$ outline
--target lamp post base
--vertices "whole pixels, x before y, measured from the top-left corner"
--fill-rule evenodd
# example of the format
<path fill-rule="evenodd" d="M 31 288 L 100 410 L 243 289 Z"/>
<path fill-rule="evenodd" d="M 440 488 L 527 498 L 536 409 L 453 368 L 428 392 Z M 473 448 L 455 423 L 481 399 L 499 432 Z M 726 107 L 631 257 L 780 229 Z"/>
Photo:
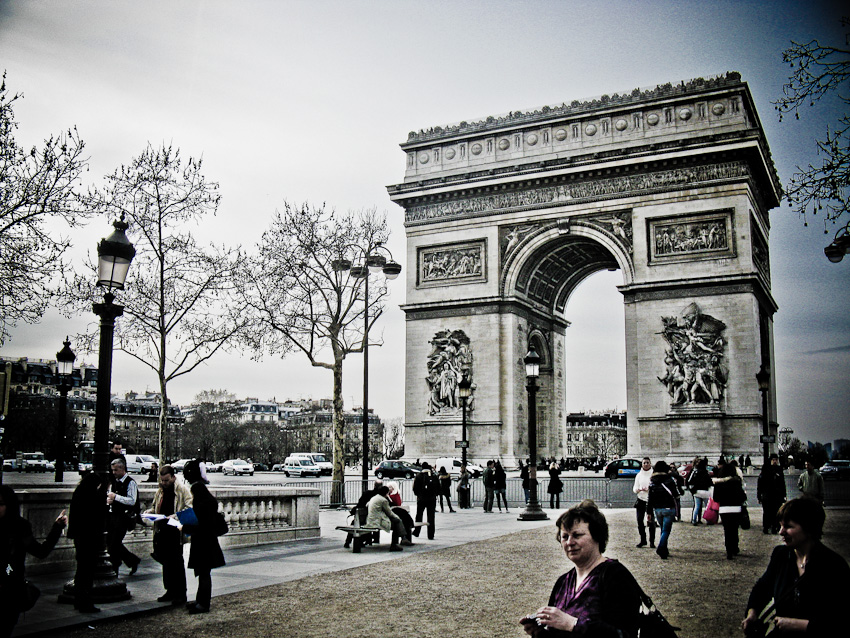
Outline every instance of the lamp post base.
<path fill-rule="evenodd" d="M 535 503 L 529 502 L 525 509 L 518 516 L 517 520 L 522 521 L 534 521 L 549 520 L 548 515 L 543 510 L 539 503 Z"/>

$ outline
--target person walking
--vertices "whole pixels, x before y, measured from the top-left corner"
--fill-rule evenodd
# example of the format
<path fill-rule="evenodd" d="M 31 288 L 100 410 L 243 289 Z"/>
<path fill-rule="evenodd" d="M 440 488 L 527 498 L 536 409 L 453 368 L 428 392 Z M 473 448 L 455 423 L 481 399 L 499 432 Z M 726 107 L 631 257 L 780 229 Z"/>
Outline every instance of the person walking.
<path fill-rule="evenodd" d="M 691 521 L 692 525 L 696 526 L 701 524 L 702 512 L 704 507 L 707 505 L 711 495 L 710 490 L 713 485 L 711 478 L 707 470 L 707 458 L 695 459 L 695 463 L 688 479 L 688 489 L 692 493 L 694 501 L 694 507 L 692 512 Z"/>
<path fill-rule="evenodd" d="M 0 638 L 7 638 L 11 636 L 20 614 L 26 606 L 25 561 L 27 553 L 43 559 L 52 551 L 67 523 L 67 518 L 64 509 L 54 522 L 47 537 L 43 542 L 39 542 L 34 538 L 30 522 L 21 516 L 19 500 L 14 490 L 9 485 L 0 485 L 0 566 L 0 634 Z"/>
<path fill-rule="evenodd" d="M 218 502 L 208 489 L 202 476 L 199 461 L 191 460 L 185 464 L 183 472 L 185 480 L 191 485 L 190 489 L 193 500 L 193 509 L 197 519 L 197 524 L 179 524 L 178 529 L 191 537 L 190 552 L 188 566 L 192 569 L 198 580 L 198 584 L 195 601 L 188 603 L 187 608 L 190 614 L 205 613 L 210 611 L 212 588 L 211 570 L 226 565 L 218 540 L 217 531 L 219 514 L 218 509 Z"/>
<path fill-rule="evenodd" d="M 483 475 L 483 484 L 485 492 L 485 496 L 483 506 L 484 513 L 492 513 L 492 509 L 494 498 L 494 491 L 495 487 L 494 478 L 494 463 L 492 460 L 488 460 Z"/>
<path fill-rule="evenodd" d="M 649 457 L 644 457 L 641 469 L 635 477 L 633 491 L 637 496 L 635 504 L 637 525 L 640 537 L 637 547 L 645 547 L 647 544 L 646 527 L 649 526 L 649 542 L 651 548 L 655 548 L 655 536 L 656 524 L 652 510 L 648 506 L 648 493 L 652 471 L 652 465 Z"/>
<path fill-rule="evenodd" d="M 561 471 L 557 463 L 553 460 L 549 467 L 549 471 L 550 479 L 548 487 L 548 492 L 550 496 L 550 509 L 559 509 L 560 505 L 560 495 L 563 489 L 563 483 L 560 478 Z"/>
<path fill-rule="evenodd" d="M 677 465 L 675 463 L 671 463 L 669 467 L 669 473 L 676 485 L 677 489 L 674 493 L 675 507 L 676 511 L 675 516 L 675 521 L 680 522 L 682 521 L 681 512 L 681 497 L 684 493 L 685 478 L 679 473 Z"/>
<path fill-rule="evenodd" d="M 443 501 L 444 497 L 450 513 L 456 512 L 452 507 L 451 500 L 451 489 L 452 479 L 450 474 L 443 465 L 442 467 L 441 465 L 438 476 L 440 487 L 440 492 L 439 496 L 440 502 L 441 512 L 445 512 Z"/>
<path fill-rule="evenodd" d="M 470 475 L 466 465 L 462 465 L 457 488 L 458 496 L 458 505 L 459 509 L 471 509 L 471 504 Z"/>
<path fill-rule="evenodd" d="M 670 468 L 665 461 L 657 461 L 654 466 L 650 479 L 650 485 L 648 491 L 648 509 L 654 513 L 655 520 L 660 527 L 660 536 L 656 554 L 663 559 L 667 559 L 669 555 L 668 542 L 676 512 L 675 496 L 678 492 L 678 487 L 670 472 Z"/>
<path fill-rule="evenodd" d="M 152 556 L 162 565 L 162 577 L 165 593 L 157 598 L 157 602 L 168 602 L 176 606 L 187 602 L 187 586 L 183 555 L 183 535 L 175 526 L 167 524 L 167 520 L 159 520 L 154 523 L 153 550 Z M 189 487 L 183 481 L 178 481 L 171 465 L 164 465 L 159 471 L 159 487 L 154 497 L 151 508 L 145 512 L 164 515 L 168 517 L 193 506 L 193 497 Z"/>
<path fill-rule="evenodd" d="M 502 511 L 501 507 L 502 501 L 504 504 L 505 512 L 509 513 L 506 497 L 506 474 L 501 463 L 497 460 L 494 466 L 494 490 L 496 502 L 500 512 Z"/>
<path fill-rule="evenodd" d="M 812 498 L 821 504 L 824 502 L 824 482 L 823 478 L 810 460 L 805 460 L 805 471 L 802 472 L 798 480 L 798 487 L 804 497 Z"/>
<path fill-rule="evenodd" d="M 435 536 L 435 516 L 436 500 L 440 489 L 438 479 L 432 473 L 430 466 L 427 462 L 423 462 L 419 474 L 415 477 L 413 485 L 413 491 L 417 498 L 417 510 L 415 520 L 417 522 L 421 522 L 423 518 L 423 514 L 427 514 L 427 535 L 429 540 L 433 540 Z M 421 529 L 420 527 L 416 527 L 412 534 L 419 536 Z"/>
<path fill-rule="evenodd" d="M 768 463 L 764 464 L 757 483 L 757 498 L 763 509 L 763 534 L 777 534 L 780 526 L 777 514 L 779 509 L 786 499 L 787 493 L 784 474 L 779 463 L 778 454 L 771 454 Z"/>
<path fill-rule="evenodd" d="M 142 559 L 124 546 L 123 540 L 127 532 L 135 527 L 135 516 L 138 511 L 138 489 L 136 483 L 127 473 L 125 457 L 121 456 L 111 461 L 112 478 L 111 489 L 107 494 L 107 503 L 109 510 L 107 517 L 107 542 L 109 559 L 117 576 L 122 562 L 128 566 L 130 575 L 135 574 Z"/>
<path fill-rule="evenodd" d="M 714 490 L 713 497 L 719 506 L 719 512 L 724 531 L 724 542 L 728 560 L 732 560 L 740 553 L 738 529 L 742 519 L 742 507 L 746 499 L 742 481 L 736 470 L 735 464 L 730 462 L 723 466 L 722 473 L 719 478 L 714 479 Z"/>
<path fill-rule="evenodd" d="M 103 532 L 105 527 L 107 509 L 105 504 L 106 484 L 102 476 L 90 471 L 82 477 L 71 497 L 67 535 L 73 541 L 75 549 L 76 570 L 74 578 L 74 607 L 82 613 L 95 613 L 101 611 L 93 604 L 92 593 L 94 574 L 102 547 Z"/>

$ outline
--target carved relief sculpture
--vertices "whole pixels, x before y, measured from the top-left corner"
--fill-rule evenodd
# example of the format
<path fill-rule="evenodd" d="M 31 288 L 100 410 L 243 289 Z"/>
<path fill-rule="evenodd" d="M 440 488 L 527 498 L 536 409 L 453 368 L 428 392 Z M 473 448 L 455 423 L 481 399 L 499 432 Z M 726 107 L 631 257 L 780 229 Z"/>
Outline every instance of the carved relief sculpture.
<path fill-rule="evenodd" d="M 706 251 L 725 250 L 729 248 L 725 219 L 720 218 L 711 220 L 689 223 L 674 223 L 654 226 L 655 254 L 659 256 Z"/>
<path fill-rule="evenodd" d="M 698 405 L 718 405 L 722 398 L 728 377 L 728 368 L 725 364 L 725 341 L 723 335 L 726 325 L 721 321 L 702 312 L 696 303 L 691 303 L 682 312 L 680 317 L 662 317 L 663 329 L 660 333 L 668 344 L 665 350 L 665 376 L 657 378 L 667 389 L 673 406 Z"/>
<path fill-rule="evenodd" d="M 483 260 L 484 261 L 483 243 L 479 242 L 474 244 L 436 248 L 423 249 L 420 255 L 420 283 L 444 282 L 448 281 L 482 277 L 484 272 Z"/>
<path fill-rule="evenodd" d="M 433 348 L 427 359 L 428 374 L 426 380 L 429 390 L 428 414 L 433 416 L 438 415 L 457 415 L 461 408 L 458 385 L 465 375 L 472 382 L 473 359 L 469 337 L 461 330 L 450 330 L 446 329 L 436 333 L 431 341 Z M 474 410 L 474 394 L 467 399 L 467 412 Z"/>

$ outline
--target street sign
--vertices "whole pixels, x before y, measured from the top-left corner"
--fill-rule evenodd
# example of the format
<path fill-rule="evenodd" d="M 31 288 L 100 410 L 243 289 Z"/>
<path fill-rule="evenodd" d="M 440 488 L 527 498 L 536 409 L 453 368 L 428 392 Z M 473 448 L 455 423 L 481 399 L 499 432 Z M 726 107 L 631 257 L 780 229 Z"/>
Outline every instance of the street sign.
<path fill-rule="evenodd" d="M 771 444 L 776 442 L 776 436 L 774 435 L 760 435 L 760 442 L 763 443 L 771 443 Z"/>
<path fill-rule="evenodd" d="M 470 442 L 461 440 L 462 441 L 455 441 L 455 447 L 456 449 L 467 448 L 469 447 L 469 443 Z"/>

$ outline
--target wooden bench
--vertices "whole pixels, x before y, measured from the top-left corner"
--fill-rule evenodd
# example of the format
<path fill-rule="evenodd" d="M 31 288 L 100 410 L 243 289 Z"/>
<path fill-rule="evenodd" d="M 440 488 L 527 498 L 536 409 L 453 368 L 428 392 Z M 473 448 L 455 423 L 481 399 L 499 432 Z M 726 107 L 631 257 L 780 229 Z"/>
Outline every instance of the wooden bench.
<path fill-rule="evenodd" d="M 353 539 L 352 548 L 352 553 L 361 553 L 363 544 L 362 536 L 371 536 L 374 534 L 378 534 L 383 531 L 381 528 L 360 526 L 356 527 L 352 525 L 336 526 L 337 530 L 343 531 L 347 534 L 351 534 Z M 427 525 L 426 521 L 414 522 L 414 528 L 419 528 Z"/>

